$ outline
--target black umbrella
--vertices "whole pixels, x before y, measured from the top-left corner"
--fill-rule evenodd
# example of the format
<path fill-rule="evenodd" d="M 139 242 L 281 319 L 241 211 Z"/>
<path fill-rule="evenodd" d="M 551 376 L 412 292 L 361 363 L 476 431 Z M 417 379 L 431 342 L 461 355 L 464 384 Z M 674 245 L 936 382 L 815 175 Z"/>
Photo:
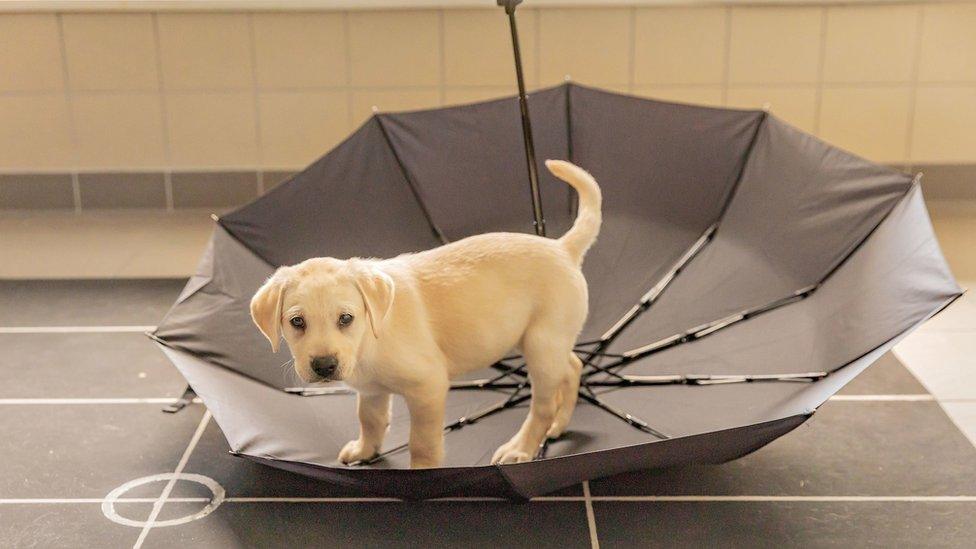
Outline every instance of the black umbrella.
<path fill-rule="evenodd" d="M 364 493 L 410 498 L 475 495 L 527 498 L 590 478 L 636 469 L 730 460 L 757 449 L 801 424 L 827 399 L 904 336 L 961 294 L 933 236 L 917 179 L 834 148 L 761 111 L 709 108 L 647 100 L 567 84 L 532 94 L 458 107 L 374 116 L 338 147 L 268 194 L 220 219 L 199 269 L 153 336 L 209 407 L 236 454 L 273 466 L 360 489 Z M 525 416 L 530 387 L 519 356 L 510 357 L 469 378 L 455 381 L 448 400 L 445 468 L 408 470 L 408 415 L 402 401 L 395 401 L 393 424 L 380 457 L 349 468 L 335 461 L 341 447 L 358 434 L 354 394 L 344 385 L 306 386 L 293 373 L 286 349 L 274 355 L 249 318 L 249 298 L 275 268 L 316 256 L 393 256 L 488 231 L 525 231 L 534 213 L 536 233 L 563 234 L 574 217 L 574 197 L 546 171 L 537 169 L 538 158 L 566 158 L 593 173 L 604 193 L 604 226 L 583 267 L 590 287 L 590 316 L 576 349 L 585 364 L 578 408 L 566 435 L 543 446 L 535 462 L 489 466 L 493 451 L 515 432 Z M 533 201 L 524 200 L 527 175 Z"/>

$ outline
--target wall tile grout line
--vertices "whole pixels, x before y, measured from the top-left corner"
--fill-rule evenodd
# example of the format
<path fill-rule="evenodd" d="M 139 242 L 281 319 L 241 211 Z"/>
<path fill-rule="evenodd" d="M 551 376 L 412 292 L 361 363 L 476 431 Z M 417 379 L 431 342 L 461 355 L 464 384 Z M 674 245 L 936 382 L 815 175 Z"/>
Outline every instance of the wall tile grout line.
<path fill-rule="evenodd" d="M 533 48 L 535 57 L 534 64 L 535 87 L 537 88 L 541 86 L 541 73 L 542 60 L 541 56 L 542 32 L 541 34 L 542 24 L 543 10 L 536 9 L 534 12 L 535 17 L 534 18 L 533 24 L 535 36 L 535 43 Z M 514 68 L 513 70 L 513 81 L 514 79 Z"/>
<path fill-rule="evenodd" d="M 259 167 L 264 165 L 264 146 L 262 136 L 261 111 L 260 104 L 260 93 L 257 76 L 257 49 L 254 22 L 254 12 L 248 12 L 246 15 L 248 34 L 249 58 L 251 85 L 251 92 L 253 104 L 254 126 L 256 149 L 256 163 Z M 262 171 L 258 168 L 256 178 L 255 189 L 258 196 L 262 195 L 264 191 Z"/>
<path fill-rule="evenodd" d="M 812 134 L 820 137 L 822 111 L 823 93 L 825 87 L 824 78 L 826 58 L 827 29 L 829 16 L 827 7 L 821 7 L 820 37 L 816 84 L 814 104 L 813 123 Z"/>
<path fill-rule="evenodd" d="M 582 485 L 583 493 L 583 499 L 587 518 L 587 522 L 591 546 L 592 549 L 599 549 L 600 546 L 599 541 L 597 528 L 590 490 L 589 481 L 583 481 Z"/>
<path fill-rule="evenodd" d="M 128 174 L 155 175 L 162 177 L 167 174 L 176 175 L 217 174 L 255 174 L 260 171 L 266 174 L 276 171 L 299 171 L 306 166 L 296 164 L 291 165 L 273 165 L 265 167 L 245 166 L 226 167 L 222 166 L 187 166 L 176 171 L 165 167 L 147 167 L 88 169 L 80 170 L 76 172 L 79 177 L 87 175 L 97 176 L 123 173 Z M 25 169 L 7 170 L 0 168 L 0 176 L 49 175 L 55 175 L 70 178 L 72 172 L 49 169 L 23 170 Z M 966 176 L 976 172 L 976 162 L 934 162 L 930 163 L 918 162 L 912 164 L 935 166 L 940 168 L 968 170 Z M 883 165 L 895 165 L 902 168 L 905 164 L 901 162 L 879 162 Z M 700 86 L 713 89 L 714 85 Z"/>
<path fill-rule="evenodd" d="M 627 89 L 629 93 L 634 93 L 635 87 L 637 50 L 636 41 L 637 11 L 637 7 L 631 7 L 629 14 L 629 29 L 630 37 L 628 67 L 628 74 Z"/>
<path fill-rule="evenodd" d="M 423 84 L 350 86 L 337 84 L 333 85 L 285 86 L 266 85 L 260 86 L 259 91 L 277 93 L 302 92 L 340 92 L 350 89 L 361 91 L 380 90 L 391 91 L 408 90 L 423 91 L 436 89 L 437 85 Z M 119 88 L 108 90 L 78 90 L 75 95 L 91 96 L 138 95 L 148 96 L 158 94 L 157 90 L 141 88 Z M 237 93 L 250 91 L 250 87 L 203 87 L 188 89 L 168 90 L 168 95 L 187 95 Z M 825 82 L 825 88 L 856 88 L 865 86 L 876 87 L 906 87 L 906 81 L 873 81 Z M 743 81 L 733 83 L 730 87 L 754 87 L 787 88 L 799 86 L 813 86 L 818 83 L 814 80 L 808 81 L 786 82 Z M 967 88 L 976 87 L 976 80 L 970 79 L 958 80 L 927 80 L 918 82 L 918 87 L 956 87 Z M 40 90 L 38 91 L 0 91 L 0 97 L 63 96 L 63 90 Z M 720 86 L 720 82 L 711 83 L 690 81 L 690 82 L 654 82 L 652 87 Z M 448 88 L 483 89 L 495 89 L 506 86 L 499 84 L 447 84 Z"/>
<path fill-rule="evenodd" d="M 323 92 L 340 92 L 350 89 L 356 91 L 436 91 L 439 84 L 404 84 L 402 85 L 355 85 L 261 86 L 259 91 L 275 93 Z M 831 89 L 870 87 L 892 87 L 903 88 L 910 82 L 893 80 L 869 80 L 871 81 L 825 82 L 823 87 Z M 781 88 L 810 87 L 818 85 L 816 79 L 783 82 L 753 81 L 738 81 L 730 83 L 730 87 L 754 87 Z M 251 86 L 245 87 L 201 87 L 189 89 L 167 90 L 168 95 L 190 95 L 242 93 L 251 91 Z M 99 96 L 136 95 L 150 96 L 159 93 L 151 89 L 132 89 L 120 88 L 111 90 L 87 90 L 77 91 L 74 95 L 95 97 Z M 947 87 L 971 88 L 976 87 L 976 80 L 927 80 L 918 82 L 918 88 Z M 641 83 L 637 84 L 657 87 L 718 87 L 722 82 L 670 82 Z M 0 97 L 61 96 L 65 92 L 58 90 L 35 91 L 0 91 Z M 501 84 L 462 84 L 447 84 L 448 88 L 492 90 L 508 86 Z M 545 87 L 555 86 L 559 83 L 549 83 Z M 602 83 L 594 83 L 596 87 L 606 86 Z M 530 75 L 526 75 L 528 81 Z"/>
<path fill-rule="evenodd" d="M 909 102 L 907 118 L 907 128 L 904 147 L 905 170 L 909 172 L 913 171 L 913 156 L 915 115 L 916 111 L 920 70 L 925 11 L 924 6 L 916 6 L 916 29 L 911 72 L 911 84 L 909 88 Z"/>
<path fill-rule="evenodd" d="M 347 119 L 346 124 L 348 133 L 355 130 L 354 98 L 354 94 L 352 86 L 352 63 L 351 46 L 350 29 L 351 27 L 349 11 L 342 11 L 343 31 L 344 53 L 344 69 L 347 115 Z"/>
<path fill-rule="evenodd" d="M 446 41 L 445 32 L 445 14 L 443 9 L 437 10 L 438 16 L 438 61 L 439 65 L 438 84 L 438 106 L 444 106 L 446 99 L 446 56 L 445 45 Z"/>
<path fill-rule="evenodd" d="M 154 58 L 157 76 L 157 91 L 159 98 L 164 161 L 166 167 L 163 171 L 164 197 L 166 210 L 171 212 L 175 209 L 172 178 L 172 150 L 170 139 L 168 112 L 168 106 L 166 98 L 166 89 L 163 71 L 161 49 L 161 41 L 159 19 L 158 13 L 151 13 L 153 32 L 153 45 Z"/>
<path fill-rule="evenodd" d="M 82 198 L 81 194 L 79 173 L 74 169 L 71 173 L 72 191 L 75 208 L 74 207 L 75 213 L 81 213 L 82 209 Z"/>
<path fill-rule="evenodd" d="M 178 479 L 174 475 L 167 483 L 159 497 L 156 501 L 148 518 L 139 536 L 133 546 L 133 549 L 139 549 L 145 541 L 146 537 L 153 526 L 175 485 Z M 192 454 L 203 434 L 212 417 L 211 411 L 206 410 L 198 426 L 190 440 L 174 471 L 176 476 L 183 472 Z"/>
<path fill-rule="evenodd" d="M 67 127 L 71 149 L 71 170 L 72 200 L 75 213 L 80 213 L 82 208 L 80 186 L 78 174 L 78 168 L 80 161 L 79 141 L 74 112 L 70 76 L 68 65 L 67 50 L 64 29 L 63 13 L 57 12 L 56 18 L 58 33 L 59 48 L 61 59 L 61 69 L 64 89 L 63 93 L 67 114 Z"/>
<path fill-rule="evenodd" d="M 723 57 L 721 81 L 721 103 L 724 107 L 728 105 L 728 98 L 730 86 L 731 72 L 731 56 L 732 36 L 733 8 L 727 5 L 724 9 L 725 28 L 724 30 Z"/>
<path fill-rule="evenodd" d="M 163 171 L 164 193 L 166 207 L 165 210 L 170 212 L 175 211 L 175 206 L 172 177 L 172 172 L 168 170 Z"/>

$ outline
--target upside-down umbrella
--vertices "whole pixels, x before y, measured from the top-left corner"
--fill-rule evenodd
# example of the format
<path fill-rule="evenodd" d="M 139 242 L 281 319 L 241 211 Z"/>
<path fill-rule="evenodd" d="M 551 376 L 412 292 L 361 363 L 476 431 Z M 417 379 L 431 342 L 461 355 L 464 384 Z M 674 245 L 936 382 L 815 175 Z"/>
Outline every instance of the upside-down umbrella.
<path fill-rule="evenodd" d="M 211 410 L 235 455 L 360 490 L 364 494 L 414 498 L 472 495 L 526 498 L 585 480 L 630 470 L 729 460 L 754 451 L 805 422 L 823 402 L 915 328 L 960 295 L 932 231 L 917 178 L 872 163 L 827 144 L 762 111 L 710 108 L 636 98 L 570 84 L 536 92 L 529 98 L 531 131 L 520 123 L 519 97 L 417 112 L 377 114 L 332 151 L 269 193 L 218 220 L 207 251 L 176 303 L 152 336 Z M 584 361 L 579 405 L 566 434 L 544 444 L 534 462 L 490 466 L 491 454 L 517 430 L 526 414 L 531 387 L 519 356 L 512 356 L 452 385 L 445 423 L 446 463 L 438 469 L 409 470 L 409 416 L 403 402 L 395 399 L 393 421 L 381 455 L 369 462 L 346 467 L 335 460 L 342 446 L 359 435 L 354 394 L 344 385 L 305 386 L 291 370 L 287 347 L 275 355 L 249 318 L 249 299 L 275 268 L 316 256 L 394 256 L 489 231 L 526 231 L 535 212 L 538 232 L 561 235 L 573 220 L 575 204 L 567 186 L 536 166 L 535 157 L 568 159 L 590 171 L 602 185 L 604 225 L 583 266 L 590 289 L 590 315 L 575 350 Z M 535 200 L 529 203 L 523 184 L 529 175 Z M 526 164 L 523 144 L 535 146 Z"/>

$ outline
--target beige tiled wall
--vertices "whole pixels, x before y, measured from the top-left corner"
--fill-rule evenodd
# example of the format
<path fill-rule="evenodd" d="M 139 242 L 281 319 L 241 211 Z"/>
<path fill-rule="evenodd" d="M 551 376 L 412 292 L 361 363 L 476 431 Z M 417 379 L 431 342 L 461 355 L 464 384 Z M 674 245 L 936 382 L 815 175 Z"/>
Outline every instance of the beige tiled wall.
<path fill-rule="evenodd" d="M 412 109 L 479 100 L 513 91 L 514 79 L 506 20 L 499 10 L 445 10 L 296 13 L 170 13 L 0 14 L 0 172 L 181 171 L 228 169 L 289 170 L 301 167 L 338 142 L 377 107 L 383 110 Z M 802 128 L 875 160 L 897 164 L 976 163 L 976 4 L 893 4 L 864 6 L 595 8 L 520 10 L 519 16 L 528 84 L 533 87 L 555 84 L 565 79 L 651 97 L 733 107 L 766 108 Z"/>

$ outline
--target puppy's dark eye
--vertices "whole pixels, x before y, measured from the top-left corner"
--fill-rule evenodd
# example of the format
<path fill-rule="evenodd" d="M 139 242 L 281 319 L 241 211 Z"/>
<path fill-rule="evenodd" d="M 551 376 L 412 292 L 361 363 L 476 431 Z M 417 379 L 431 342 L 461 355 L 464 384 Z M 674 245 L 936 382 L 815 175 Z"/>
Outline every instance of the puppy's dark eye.
<path fill-rule="evenodd" d="M 299 316 L 297 316 L 290 319 L 290 325 L 297 329 L 304 329 L 306 326 L 304 318 Z"/>
<path fill-rule="evenodd" d="M 351 314 L 347 313 L 341 313 L 338 318 L 338 325 L 341 327 L 347 326 L 353 322 L 354 318 Z"/>

